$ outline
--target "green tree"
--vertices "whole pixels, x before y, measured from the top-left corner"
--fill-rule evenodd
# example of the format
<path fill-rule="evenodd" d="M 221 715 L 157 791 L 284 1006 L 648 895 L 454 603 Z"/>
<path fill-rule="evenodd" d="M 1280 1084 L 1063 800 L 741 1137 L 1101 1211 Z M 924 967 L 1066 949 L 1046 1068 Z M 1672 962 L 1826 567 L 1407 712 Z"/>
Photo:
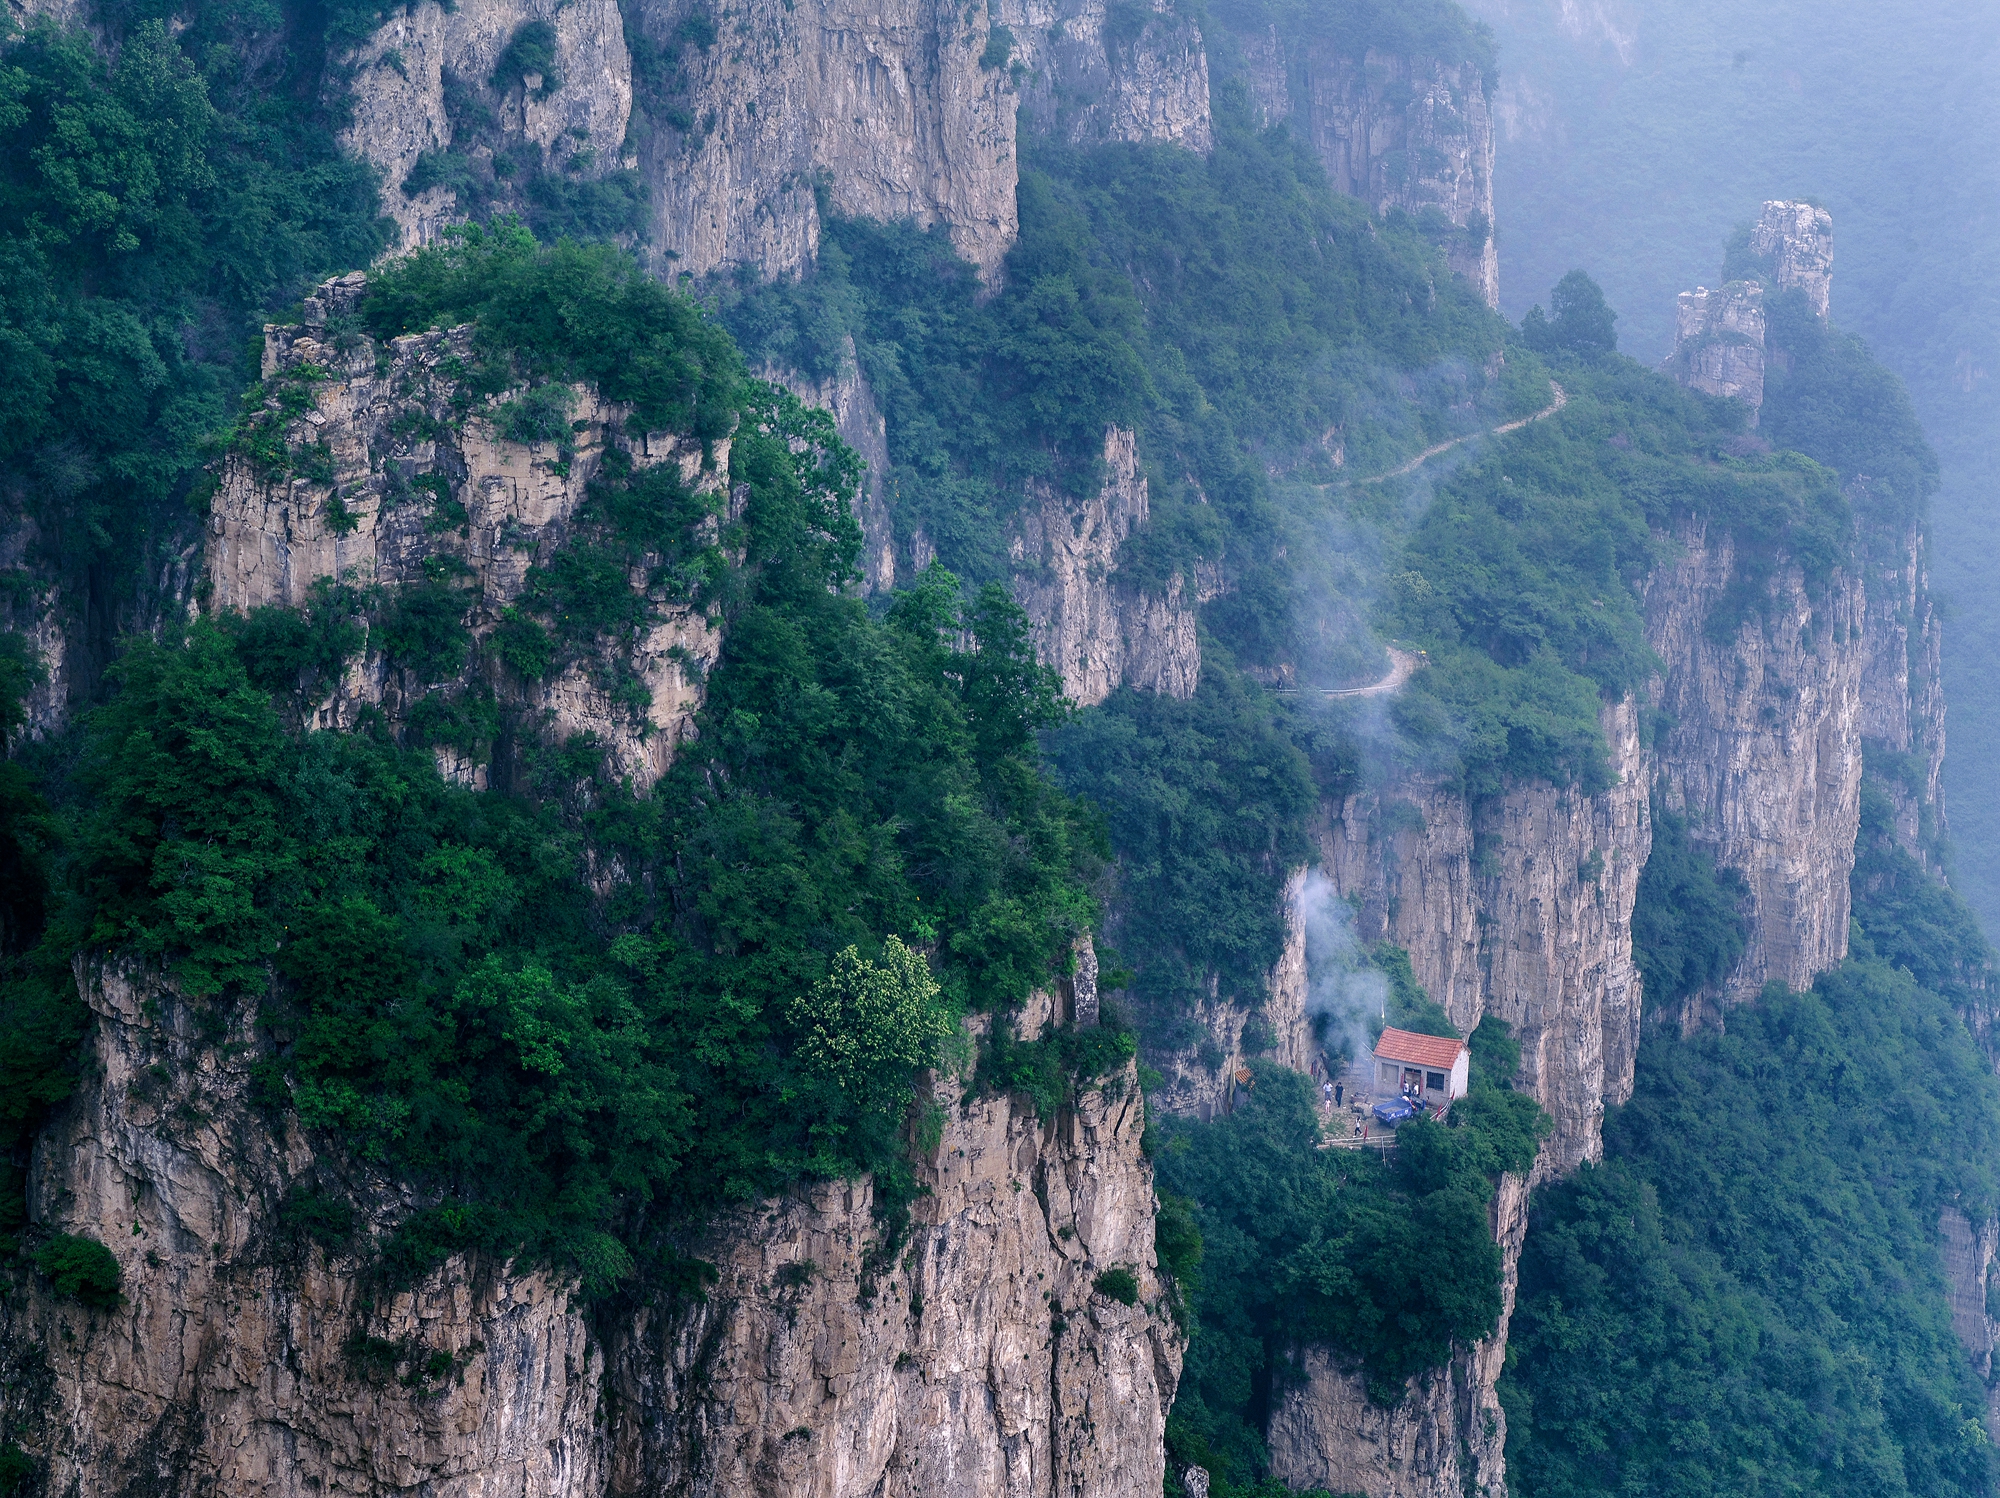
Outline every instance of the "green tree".
<path fill-rule="evenodd" d="M 907 1095 L 912 1071 L 937 1063 L 941 1044 L 956 1030 L 956 1018 L 940 998 L 940 991 L 922 955 L 912 951 L 895 935 L 884 940 L 880 963 L 863 958 L 853 945 L 836 956 L 827 975 L 793 1002 L 787 1016 L 795 1035 L 799 1056 L 807 1068 L 824 1076 L 863 1107 L 877 1108 Z"/>

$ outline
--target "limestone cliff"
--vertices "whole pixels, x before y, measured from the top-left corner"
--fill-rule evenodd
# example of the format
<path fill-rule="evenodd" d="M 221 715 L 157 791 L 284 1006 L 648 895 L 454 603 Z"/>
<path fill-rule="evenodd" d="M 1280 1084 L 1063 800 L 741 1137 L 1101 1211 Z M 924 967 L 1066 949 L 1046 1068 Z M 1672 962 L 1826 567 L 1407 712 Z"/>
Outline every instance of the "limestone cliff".
<path fill-rule="evenodd" d="M 1213 145 L 1207 52 L 1199 25 L 1166 0 L 1134 6 L 1091 0 L 1004 0 L 999 11 L 1013 58 L 1022 71 L 1022 125 L 1084 146 L 1109 141 L 1161 141 L 1204 153 Z"/>
<path fill-rule="evenodd" d="M 1806 202 L 1775 200 L 1765 202 L 1751 241 L 1752 253 L 1769 261 L 1777 289 L 1801 288 L 1816 315 L 1823 319 L 1829 315 L 1833 260 L 1833 224 L 1828 211 Z"/>
<path fill-rule="evenodd" d="M 805 404 L 821 407 L 833 416 L 841 439 L 861 457 L 868 471 L 857 517 L 864 535 L 860 561 L 863 591 L 870 594 L 894 589 L 898 575 L 898 547 L 885 481 L 889 468 L 885 420 L 866 377 L 859 366 L 852 337 L 846 337 L 836 373 L 824 380 L 812 380 L 788 370 L 768 370 L 765 375 L 789 387 Z"/>
<path fill-rule="evenodd" d="M 266 604 L 304 605 L 322 581 L 392 591 L 451 574 L 474 644 L 487 639 L 527 586 L 529 570 L 567 540 L 608 448 L 621 447 L 636 466 L 675 462 L 686 485 L 713 492 L 723 483 L 728 444 L 705 456 L 693 438 L 626 431 L 628 412 L 580 386 L 568 392 L 575 420 L 564 442 L 524 443 L 501 436 L 491 408 L 458 413 L 454 370 L 471 357 L 470 327 L 401 337 L 383 348 L 361 333 L 329 332 L 360 296 L 362 276 L 333 281 L 307 303 L 303 324 L 268 329 L 264 361 L 268 422 L 281 431 L 289 457 L 280 469 L 239 451 L 225 459 L 208 521 L 209 607 L 244 612 Z M 616 766 L 643 786 L 658 778 L 692 728 L 707 668 L 719 657 L 721 635 L 705 611 L 651 597 L 650 624 L 629 652 L 607 646 L 542 681 L 522 685 L 480 660 L 440 681 L 396 666 L 377 639 L 313 710 L 319 726 L 351 727 L 365 708 L 383 708 L 400 724 L 427 698 L 482 687 L 518 697 L 518 706 L 556 742 L 587 732 L 606 745 Z M 614 678 L 629 674 L 647 694 L 642 710 L 615 694 Z M 454 757 L 447 767 L 484 784 L 484 765 Z M 284 403 L 287 390 L 308 392 L 295 415 Z"/>
<path fill-rule="evenodd" d="M 1764 396 L 1766 322 L 1762 286 L 1754 282 L 1736 281 L 1714 290 L 1704 287 L 1678 296 L 1675 348 L 1667 364 L 1682 384 L 1714 395 L 1739 399 L 1751 408 L 1753 426 Z"/>
<path fill-rule="evenodd" d="M 1941 620 L 1929 591 L 1926 541 L 1920 526 L 1903 536 L 1878 538 L 1868 570 L 1865 652 L 1860 685 L 1860 729 L 1866 749 L 1893 756 L 1880 780 L 1895 806 L 1898 841 L 1941 879 L 1944 875 L 1939 849 L 1948 831 L 1942 796 L 1942 774 L 1945 746 L 1945 710 L 1941 673 Z"/>
<path fill-rule="evenodd" d="M 1492 306 L 1498 306 L 1498 257 L 1493 235 L 1495 138 L 1488 81 L 1477 64 L 1448 64 L 1432 58 L 1397 56 L 1369 48 L 1359 57 L 1335 39 L 1314 35 L 1287 37 L 1272 29 L 1239 37 L 1252 98 L 1262 125 L 1287 120 L 1322 162 L 1336 190 L 1364 199 L 1379 211 L 1399 209 L 1422 220 L 1435 215 L 1455 231 L 1444 237 L 1448 260 Z"/>
<path fill-rule="evenodd" d="M 1131 1067 L 1053 1118 L 1037 1118 L 1023 1098 L 964 1099 L 962 1080 L 938 1080 L 943 1134 L 919 1165 L 924 1187 L 903 1254 L 883 1265 L 867 1259 L 881 1238 L 868 1182 L 826 1184 L 716 1222 L 691 1247 L 719 1271 L 705 1296 L 588 1308 L 548 1272 L 457 1257 L 410 1289 L 388 1288 L 366 1272 L 367 1241 L 420 1203 L 288 1122 L 275 1131 L 250 1101 L 258 1035 L 241 1009 L 221 1025 L 141 973 L 79 965 L 79 984 L 93 1011 L 92 1069 L 37 1143 L 30 1190 L 34 1229 L 88 1233 L 110 1246 L 122 1264 L 124 1303 L 109 1312 L 53 1300 L 38 1281 L 0 1304 L 10 1431 L 45 1467 L 50 1492 L 185 1494 L 421 1491 L 440 1495 L 767 1494 L 801 1498 L 945 1493 L 1140 1498 L 1160 1491 L 1164 1416 L 1178 1376 L 1181 1348 L 1154 1272 L 1151 1170 L 1138 1148 L 1144 1113 Z M 350 1190 L 364 1205 L 357 1240 L 331 1252 L 291 1229 L 279 1207 L 290 1191 L 314 1186 Z M 1135 1272 L 1141 1295 L 1130 1307 L 1095 1290 L 1097 1275 L 1121 1264 Z"/>
<path fill-rule="evenodd" d="M 1956 1207 L 1946 1206 L 1940 1217 L 1940 1259 L 1946 1282 L 1952 1326 L 1986 1388 L 1986 1426 L 1990 1437 L 2000 1440 L 2000 1382 L 1994 1379 L 1994 1350 L 2000 1343 L 2000 1326 L 1989 1309 L 1994 1303 L 1990 1292 L 1996 1250 L 2000 1250 L 2000 1223 L 1990 1217 L 1977 1227 Z"/>
<path fill-rule="evenodd" d="M 1104 452 L 1105 477 L 1097 494 L 1079 502 L 1042 485 L 1032 490 L 1011 549 L 1015 594 L 1033 624 L 1038 654 L 1061 674 L 1066 694 L 1081 705 L 1095 705 L 1123 684 L 1184 698 L 1194 695 L 1200 664 L 1190 585 L 1177 573 L 1158 592 L 1128 584 L 1115 575 L 1127 539 L 1147 522 L 1149 485 L 1139 465 L 1136 438 L 1128 429 L 1107 430 Z"/>
<path fill-rule="evenodd" d="M 1654 708 L 1664 716 L 1652 758 L 1656 788 L 1665 806 L 1688 819 L 1690 837 L 1746 880 L 1747 949 L 1723 996 L 1728 1002 L 1754 997 L 1769 980 L 1800 989 L 1845 958 L 1849 924 L 1849 880 L 1859 816 L 1863 664 L 1869 652 L 1865 588 L 1854 571 L 1836 570 L 1821 589 L 1809 588 L 1798 567 L 1778 559 L 1746 609 L 1731 602 L 1739 566 L 1749 566 L 1728 531 L 1691 520 L 1674 535 L 1679 555 L 1652 574 L 1643 587 L 1648 642 L 1667 667 L 1654 686 Z M 1736 611 L 1725 633 L 1717 630 L 1726 609 Z"/>
<path fill-rule="evenodd" d="M 454 152 L 492 182 L 504 206 L 517 206 L 509 187 L 543 166 L 562 180 L 592 180 L 624 166 L 633 99 L 632 68 L 616 0 L 473 0 L 448 6 L 432 0 L 402 4 L 346 61 L 345 85 L 351 91 L 351 115 L 341 144 L 381 171 L 383 210 L 398 222 L 404 248 L 434 241 L 444 226 L 467 217 L 466 187 L 446 173 L 431 186 L 410 176 L 426 154 Z M 512 43 L 530 25 L 548 28 L 552 60 L 546 73 L 501 70 Z"/>

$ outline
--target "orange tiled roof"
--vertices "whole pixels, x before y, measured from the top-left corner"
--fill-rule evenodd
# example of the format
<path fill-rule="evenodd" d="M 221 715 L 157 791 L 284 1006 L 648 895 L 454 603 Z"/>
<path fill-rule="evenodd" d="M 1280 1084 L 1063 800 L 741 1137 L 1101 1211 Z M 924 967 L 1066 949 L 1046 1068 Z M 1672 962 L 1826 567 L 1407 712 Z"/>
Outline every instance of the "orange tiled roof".
<path fill-rule="evenodd" d="M 1465 1045 L 1464 1041 L 1414 1033 L 1393 1028 L 1385 1028 L 1373 1051 L 1378 1058 L 1432 1069 L 1449 1071 L 1455 1064 Z"/>

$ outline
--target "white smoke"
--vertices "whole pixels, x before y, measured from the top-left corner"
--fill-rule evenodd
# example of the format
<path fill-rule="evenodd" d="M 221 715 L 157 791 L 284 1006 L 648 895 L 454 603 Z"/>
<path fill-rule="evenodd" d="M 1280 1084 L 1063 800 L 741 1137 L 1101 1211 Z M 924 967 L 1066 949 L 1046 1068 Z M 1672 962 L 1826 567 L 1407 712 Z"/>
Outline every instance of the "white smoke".
<path fill-rule="evenodd" d="M 1308 986 L 1306 1011 L 1329 1059 L 1342 1054 L 1351 1060 L 1368 1056 L 1373 1048 L 1369 1021 L 1385 1014 L 1388 985 L 1386 976 L 1373 966 L 1353 927 L 1353 911 L 1320 869 L 1308 869 L 1296 895 L 1295 908 L 1304 933 Z"/>

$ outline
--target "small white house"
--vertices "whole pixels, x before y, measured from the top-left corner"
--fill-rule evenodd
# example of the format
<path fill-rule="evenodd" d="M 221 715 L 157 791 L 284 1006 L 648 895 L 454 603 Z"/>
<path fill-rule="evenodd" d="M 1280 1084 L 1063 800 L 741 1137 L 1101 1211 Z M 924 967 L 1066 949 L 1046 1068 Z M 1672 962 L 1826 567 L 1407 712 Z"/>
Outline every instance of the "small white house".
<path fill-rule="evenodd" d="M 1469 1051 L 1465 1041 L 1386 1028 L 1374 1047 L 1376 1092 L 1380 1095 L 1420 1094 L 1425 1101 L 1443 1106 L 1466 1094 L 1469 1084 Z"/>

